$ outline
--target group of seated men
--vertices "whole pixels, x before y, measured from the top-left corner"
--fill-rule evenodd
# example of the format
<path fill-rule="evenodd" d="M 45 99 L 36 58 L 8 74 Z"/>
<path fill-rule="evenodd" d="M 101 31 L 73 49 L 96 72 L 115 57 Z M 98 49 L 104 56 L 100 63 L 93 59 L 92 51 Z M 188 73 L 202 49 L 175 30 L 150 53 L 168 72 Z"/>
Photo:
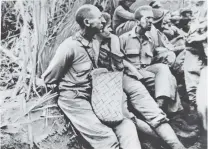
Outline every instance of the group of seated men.
<path fill-rule="evenodd" d="M 173 73 L 175 67 L 183 63 L 185 77 L 186 87 L 192 105 L 196 105 L 196 88 L 198 83 L 201 67 L 205 68 L 203 52 L 205 48 L 206 36 L 203 35 L 206 30 L 206 26 L 202 22 L 198 23 L 202 26 L 199 30 L 198 27 L 187 33 L 171 23 L 170 12 L 163 9 L 159 6 L 152 8 L 155 4 L 141 6 L 133 13 L 128 10 L 135 0 L 120 0 L 118 6 L 115 10 L 113 16 L 105 12 L 101 12 L 97 7 L 87 4 L 82 6 L 77 10 L 75 18 L 80 27 L 80 31 L 65 40 L 58 48 L 47 69 L 42 76 L 46 84 L 49 86 L 54 84 L 58 86 L 58 105 L 71 122 L 73 126 L 79 133 L 82 138 L 83 144 L 86 148 L 103 149 L 141 149 L 141 145 L 138 136 L 137 129 L 152 132 L 160 138 L 172 149 L 185 149 L 184 145 L 180 142 L 171 126 L 169 125 L 167 115 L 173 113 L 183 110 L 180 97 L 177 88 L 177 81 Z M 107 126 L 98 119 L 92 108 L 91 102 L 92 84 L 92 80 L 90 76 L 92 70 L 98 68 L 105 68 L 111 71 L 123 71 L 123 89 L 124 93 L 123 104 L 123 113 L 125 117 L 121 123 L 112 127 Z M 180 55 L 185 49 L 185 60 L 182 60 Z M 191 77 L 195 77 L 194 83 L 190 82 Z M 195 42 L 200 43 L 201 47 L 196 46 Z M 179 39 L 186 40 L 183 44 Z M 109 64 L 110 58 L 113 62 Z M 194 68 L 190 67 L 193 63 Z"/>

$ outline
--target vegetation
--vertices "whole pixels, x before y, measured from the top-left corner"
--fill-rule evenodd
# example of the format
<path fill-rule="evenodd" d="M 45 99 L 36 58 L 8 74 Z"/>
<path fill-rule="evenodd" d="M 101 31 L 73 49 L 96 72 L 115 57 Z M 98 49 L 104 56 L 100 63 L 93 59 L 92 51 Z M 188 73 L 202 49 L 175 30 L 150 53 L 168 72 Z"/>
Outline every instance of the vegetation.
<path fill-rule="evenodd" d="M 70 125 L 65 120 L 56 105 L 55 94 L 46 93 L 46 88 L 40 88 L 39 78 L 46 69 L 58 46 L 61 42 L 79 29 L 74 19 L 74 15 L 78 7 L 86 3 L 94 4 L 94 0 L 19 0 L 17 1 L 1 1 L 1 35 L 0 58 L 0 83 L 1 123 L 2 136 L 3 140 L 1 144 L 2 148 L 33 148 L 35 146 L 39 148 L 59 148 L 55 146 L 55 144 L 60 145 L 59 143 L 55 143 L 54 139 L 62 143 L 63 148 L 67 148 L 71 146 L 80 148 L 74 139 L 75 137 L 75 133 Z M 71 129 L 69 132 L 65 129 Z M 58 124 L 58 128 L 54 126 Z M 26 136 L 27 140 L 23 140 Z M 69 142 L 69 138 L 73 139 Z M 42 113 L 47 113 L 43 115 Z"/>
<path fill-rule="evenodd" d="M 73 149 L 82 148 L 77 142 L 77 136 L 70 124 L 64 117 L 57 106 L 56 101 L 56 93 L 48 93 L 46 88 L 42 88 L 39 78 L 46 69 L 56 50 L 60 43 L 75 32 L 79 30 L 78 26 L 75 22 L 74 16 L 77 8 L 85 3 L 95 4 L 97 2 L 107 7 L 112 4 L 112 0 L 18 0 L 14 1 L 1 1 L 1 34 L 0 57 L 0 106 L 1 122 L 0 126 L 1 130 L 1 148 L 13 148 L 17 149 L 28 148 L 47 148 L 52 149 L 59 148 L 66 149 L 68 148 Z M 168 7 L 177 10 L 182 4 L 173 1 L 175 8 L 170 5 L 171 1 L 165 1 L 164 4 L 172 7 Z M 149 1 L 143 0 L 138 2 L 140 3 L 135 4 L 132 9 L 136 9 L 139 5 L 149 3 Z M 112 13 L 112 7 L 108 8 L 104 8 L 104 10 L 108 10 Z M 192 139 L 196 139 L 197 135 L 194 131 Z M 196 119 L 192 118 L 192 122 Z M 151 148 L 147 146 L 146 148 Z"/>

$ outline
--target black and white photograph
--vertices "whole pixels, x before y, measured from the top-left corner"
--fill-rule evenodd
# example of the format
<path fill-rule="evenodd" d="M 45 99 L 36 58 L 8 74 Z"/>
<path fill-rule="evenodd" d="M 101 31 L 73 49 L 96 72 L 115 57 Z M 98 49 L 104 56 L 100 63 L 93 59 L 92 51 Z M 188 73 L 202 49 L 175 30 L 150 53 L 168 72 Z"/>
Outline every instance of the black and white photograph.
<path fill-rule="evenodd" d="M 207 149 L 208 94 L 207 61 L 208 50 L 207 45 L 207 17 L 207 0 L 0 0 L 1 10 L 0 71 L 0 149 L 7 149 Z"/>

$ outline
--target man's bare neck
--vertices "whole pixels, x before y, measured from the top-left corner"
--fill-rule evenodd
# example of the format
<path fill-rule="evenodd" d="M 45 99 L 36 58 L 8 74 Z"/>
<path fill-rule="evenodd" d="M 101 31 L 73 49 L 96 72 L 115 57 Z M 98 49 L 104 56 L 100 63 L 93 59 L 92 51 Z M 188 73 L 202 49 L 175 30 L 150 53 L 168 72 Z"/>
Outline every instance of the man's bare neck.
<path fill-rule="evenodd" d="M 141 35 L 145 35 L 146 31 L 144 31 L 141 27 L 137 26 L 135 32 L 137 33 L 135 34 Z"/>
<path fill-rule="evenodd" d="M 92 34 L 92 32 L 87 31 L 89 30 L 83 29 L 81 31 L 81 36 L 88 41 L 91 42 L 94 36 L 94 34 Z"/>

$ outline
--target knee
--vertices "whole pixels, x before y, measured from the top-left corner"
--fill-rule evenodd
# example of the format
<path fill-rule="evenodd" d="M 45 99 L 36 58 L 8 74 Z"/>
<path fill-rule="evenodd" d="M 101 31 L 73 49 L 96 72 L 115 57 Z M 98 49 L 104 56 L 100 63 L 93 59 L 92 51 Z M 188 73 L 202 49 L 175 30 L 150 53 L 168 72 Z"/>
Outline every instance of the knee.
<path fill-rule="evenodd" d="M 170 71 L 168 65 L 160 63 L 161 64 L 157 64 L 157 69 L 158 73 L 165 73 Z"/>
<path fill-rule="evenodd" d="M 124 119 L 122 123 L 125 127 L 126 128 L 130 128 L 135 127 L 134 122 L 133 124 L 132 120 L 128 119 Z"/>
<path fill-rule="evenodd" d="M 154 128 L 158 127 L 159 126 L 164 123 L 166 123 L 170 120 L 165 116 L 167 115 L 163 112 L 159 114 L 157 114 L 159 115 L 154 118 L 148 121 L 147 119 L 147 123 L 150 123 L 148 124 Z"/>
<path fill-rule="evenodd" d="M 130 99 L 137 97 L 137 96 L 141 96 L 141 99 L 144 95 L 148 94 L 148 92 L 144 85 L 139 81 L 131 81 L 132 78 L 128 77 L 127 79 L 126 77 L 124 84 L 123 82 L 123 87 L 126 94 L 128 98 L 132 98 Z"/>
<path fill-rule="evenodd" d="M 121 125 L 120 128 L 121 126 L 123 130 L 127 130 L 126 131 L 122 133 L 125 133 L 127 135 L 129 135 L 129 138 L 133 133 L 134 135 L 137 131 L 136 132 L 136 127 L 134 123 L 133 124 L 132 120 L 128 119 L 124 119 L 120 125 Z"/>
<path fill-rule="evenodd" d="M 176 60 L 176 56 L 174 52 L 173 51 L 169 51 L 167 55 L 167 63 L 169 67 L 172 67 L 174 64 Z"/>
<path fill-rule="evenodd" d="M 132 100 L 131 101 L 134 99 L 142 99 L 147 97 L 148 94 L 149 96 L 149 92 L 148 91 L 142 83 L 142 85 L 136 84 L 135 83 L 134 87 L 129 94 L 131 96 L 129 96 Z"/>

